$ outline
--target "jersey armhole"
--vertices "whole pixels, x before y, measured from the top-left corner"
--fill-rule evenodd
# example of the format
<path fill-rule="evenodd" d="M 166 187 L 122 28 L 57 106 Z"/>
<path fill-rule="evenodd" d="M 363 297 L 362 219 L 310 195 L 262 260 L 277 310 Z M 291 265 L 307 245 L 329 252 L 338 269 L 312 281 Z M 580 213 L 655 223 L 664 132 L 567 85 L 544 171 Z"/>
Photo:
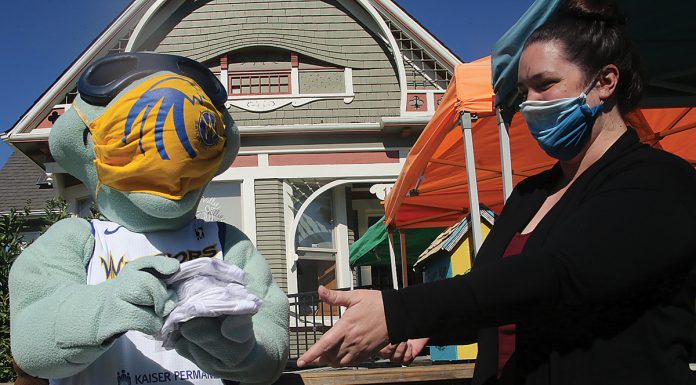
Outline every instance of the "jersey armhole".
<path fill-rule="evenodd" d="M 218 235 L 221 245 L 221 246 L 224 250 L 225 244 L 226 234 L 227 224 L 223 222 L 217 222 L 218 230 Z"/>

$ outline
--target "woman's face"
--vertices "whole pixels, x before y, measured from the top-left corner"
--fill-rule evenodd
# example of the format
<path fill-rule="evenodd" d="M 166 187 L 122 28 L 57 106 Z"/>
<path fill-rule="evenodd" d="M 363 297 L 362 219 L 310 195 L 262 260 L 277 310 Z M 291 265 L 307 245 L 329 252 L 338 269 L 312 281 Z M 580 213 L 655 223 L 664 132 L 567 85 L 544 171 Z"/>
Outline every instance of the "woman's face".
<path fill-rule="evenodd" d="M 522 53 L 519 64 L 518 79 L 518 87 L 525 100 L 536 101 L 543 101 L 563 98 L 576 97 L 586 90 L 587 84 L 582 71 L 579 67 L 565 58 L 562 45 L 555 41 L 531 43 Z M 591 102 L 588 97 L 588 104 L 596 104 Z"/>

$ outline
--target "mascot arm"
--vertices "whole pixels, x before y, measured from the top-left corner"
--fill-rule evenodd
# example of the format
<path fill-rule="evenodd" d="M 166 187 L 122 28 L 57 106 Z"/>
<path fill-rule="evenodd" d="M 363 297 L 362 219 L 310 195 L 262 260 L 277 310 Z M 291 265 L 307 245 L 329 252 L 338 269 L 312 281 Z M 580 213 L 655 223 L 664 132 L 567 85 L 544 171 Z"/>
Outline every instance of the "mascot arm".
<path fill-rule="evenodd" d="M 251 242 L 238 228 L 227 225 L 224 250 L 224 260 L 241 268 L 247 273 L 249 291 L 260 297 L 263 301 L 261 308 L 250 320 L 248 316 L 230 316 L 218 318 L 198 318 L 185 323 L 181 328 L 182 337 L 176 342 L 176 350 L 182 355 L 190 359 L 207 372 L 225 379 L 239 381 L 245 384 L 270 384 L 278 378 L 285 366 L 289 352 L 288 332 L 289 320 L 289 308 L 287 296 L 273 280 L 267 263 Z"/>
<path fill-rule="evenodd" d="M 178 262 L 170 258 L 160 257 L 143 257 L 124 266 L 116 278 L 97 285 L 86 285 L 86 266 L 93 252 L 94 242 L 90 224 L 83 219 L 69 218 L 56 223 L 21 254 L 12 267 L 9 279 L 11 303 L 11 342 L 13 356 L 20 367 L 30 374 L 45 378 L 61 378 L 73 375 L 83 370 L 111 346 L 115 338 L 129 330 L 138 330 L 151 335 L 162 327 L 162 317 L 172 310 L 176 302 L 162 282 L 147 270 L 170 274 L 178 270 Z"/>

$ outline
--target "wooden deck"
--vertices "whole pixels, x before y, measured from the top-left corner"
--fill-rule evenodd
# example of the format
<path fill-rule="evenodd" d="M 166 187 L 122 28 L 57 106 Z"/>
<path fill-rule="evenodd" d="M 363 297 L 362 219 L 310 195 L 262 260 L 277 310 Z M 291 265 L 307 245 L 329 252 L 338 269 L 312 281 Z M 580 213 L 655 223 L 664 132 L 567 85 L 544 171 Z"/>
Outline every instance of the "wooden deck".
<path fill-rule="evenodd" d="M 456 363 L 454 364 L 430 364 L 405 367 L 371 368 L 320 368 L 294 371 L 285 373 L 275 384 L 282 385 L 293 385 L 298 384 L 313 385 L 375 384 L 412 383 L 410 384 L 421 383 L 444 382 L 455 384 L 467 384 L 473 376 L 474 363 Z"/>

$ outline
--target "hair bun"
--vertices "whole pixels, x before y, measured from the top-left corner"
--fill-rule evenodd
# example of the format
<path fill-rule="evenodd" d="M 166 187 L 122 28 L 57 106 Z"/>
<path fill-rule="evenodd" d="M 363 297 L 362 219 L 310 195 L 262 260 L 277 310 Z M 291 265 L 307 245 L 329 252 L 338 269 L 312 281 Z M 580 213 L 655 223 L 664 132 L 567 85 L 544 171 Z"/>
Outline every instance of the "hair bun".
<path fill-rule="evenodd" d="M 621 26 L 625 25 L 625 16 L 616 2 L 608 0 L 566 0 L 562 5 L 559 11 L 563 16 L 603 22 L 610 25 L 617 26 Z"/>

